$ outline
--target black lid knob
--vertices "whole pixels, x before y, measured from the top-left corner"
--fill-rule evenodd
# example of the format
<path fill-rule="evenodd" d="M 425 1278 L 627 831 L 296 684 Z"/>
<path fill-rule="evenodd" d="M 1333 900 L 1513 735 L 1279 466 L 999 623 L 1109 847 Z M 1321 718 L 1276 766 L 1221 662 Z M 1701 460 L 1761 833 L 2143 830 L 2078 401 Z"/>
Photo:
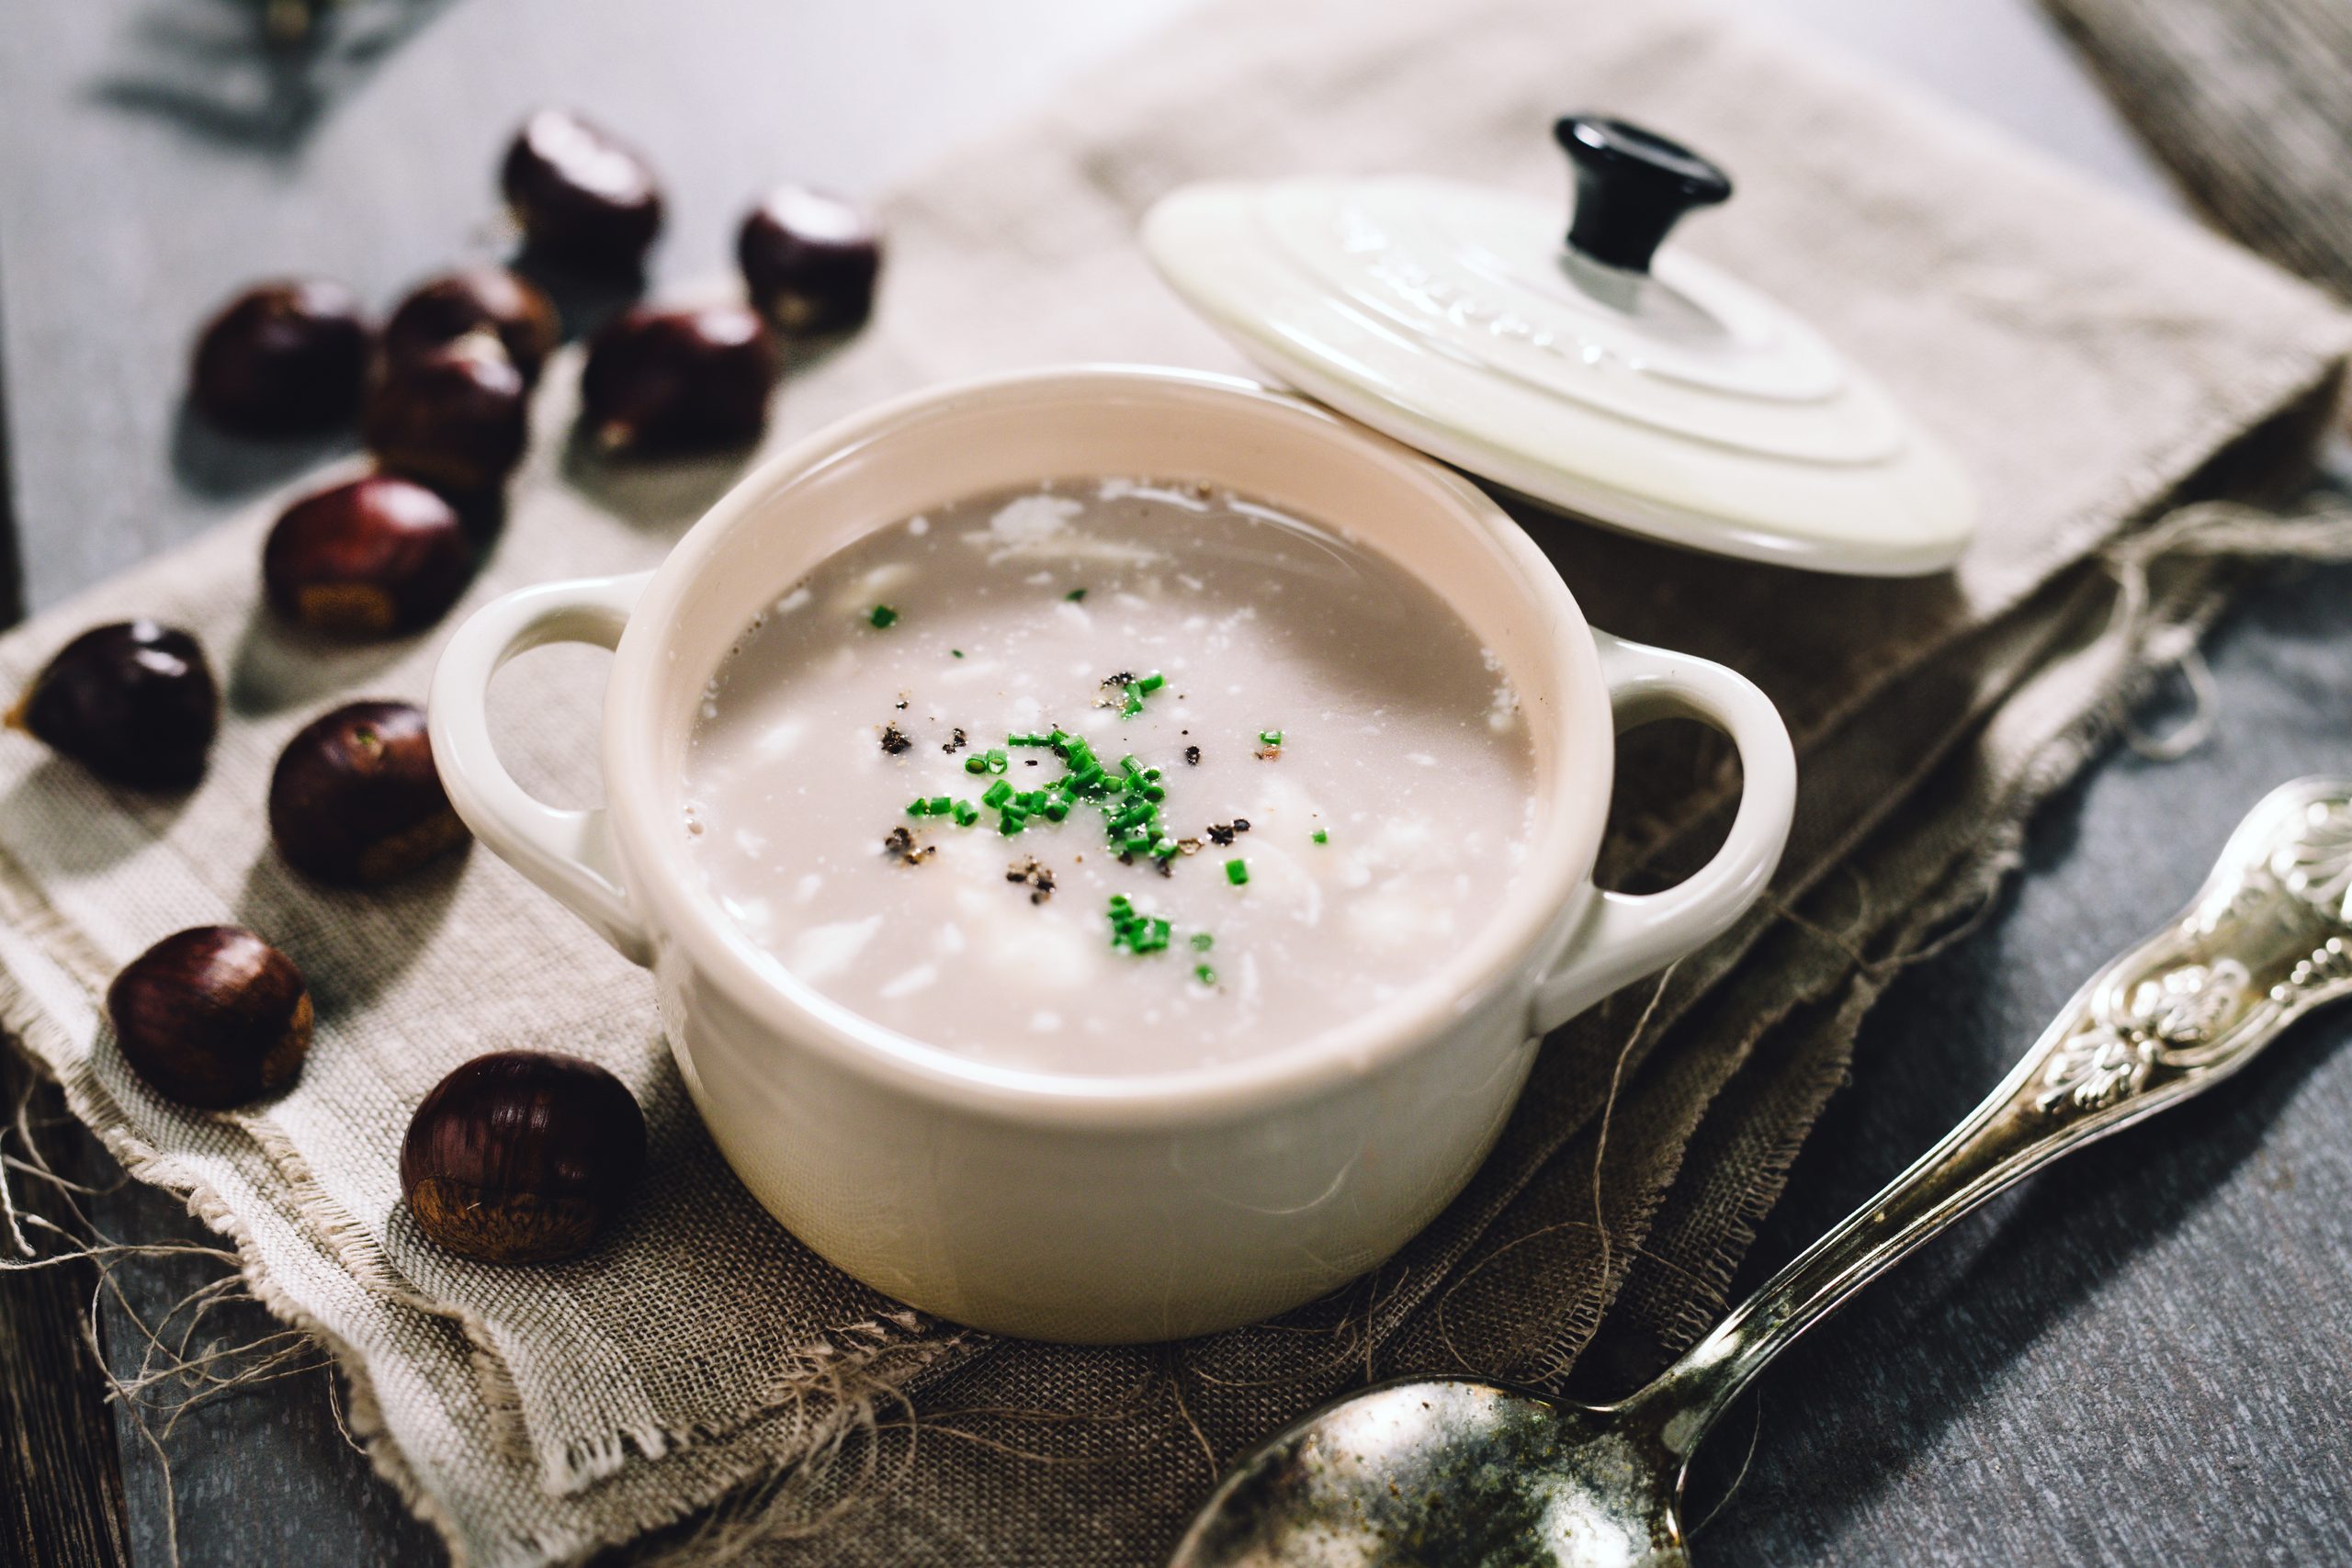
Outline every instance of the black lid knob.
<path fill-rule="evenodd" d="M 1577 197 L 1567 243 L 1576 251 L 1613 267 L 1646 273 L 1657 247 L 1687 210 L 1724 202 L 1734 189 L 1728 176 L 1710 160 L 1668 139 L 1620 119 L 1578 114 L 1556 120 L 1554 135 L 1574 164 Z"/>

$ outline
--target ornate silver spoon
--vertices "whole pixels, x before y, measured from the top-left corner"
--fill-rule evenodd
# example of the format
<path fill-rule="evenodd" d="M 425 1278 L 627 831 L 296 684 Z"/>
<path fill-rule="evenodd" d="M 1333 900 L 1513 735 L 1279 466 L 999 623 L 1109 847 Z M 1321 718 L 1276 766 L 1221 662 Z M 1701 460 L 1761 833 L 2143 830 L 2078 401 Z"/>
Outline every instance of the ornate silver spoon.
<path fill-rule="evenodd" d="M 2169 926 L 2102 967 L 1984 1101 L 1902 1176 L 1785 1268 L 1650 1384 L 1614 1404 L 1589 1407 L 1476 1380 L 1390 1382 L 1330 1404 L 1249 1453 L 1224 1480 L 1175 1551 L 1170 1568 L 1335 1568 L 1343 1564 L 1666 1566 L 1688 1562 L 1678 1506 L 1690 1457 L 1728 1404 L 1773 1357 L 1874 1276 L 1984 1200 L 2064 1153 L 2187 1099 L 2235 1071 L 2306 1010 L 2352 992 L 2352 779 L 2309 778 L 2273 791 L 2237 829 L 2197 899 Z"/>

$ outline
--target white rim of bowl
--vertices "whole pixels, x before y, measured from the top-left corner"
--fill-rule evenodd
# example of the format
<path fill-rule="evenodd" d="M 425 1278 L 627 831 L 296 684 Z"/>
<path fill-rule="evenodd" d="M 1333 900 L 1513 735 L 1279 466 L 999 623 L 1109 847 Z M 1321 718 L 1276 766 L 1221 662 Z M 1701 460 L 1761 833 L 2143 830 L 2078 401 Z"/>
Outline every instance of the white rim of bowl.
<path fill-rule="evenodd" d="M 1597 651 L 1579 605 L 1544 554 L 1491 498 L 1430 457 L 1317 404 L 1241 378 L 1156 366 L 1091 363 L 1032 368 L 944 383 L 881 403 L 792 444 L 747 475 L 687 531 L 653 575 L 631 615 L 609 672 L 602 746 L 609 828 L 657 954 L 674 945 L 742 1011 L 854 1072 L 958 1111 L 992 1112 L 1011 1121 L 1116 1127 L 1216 1119 L 1341 1088 L 1436 1040 L 1520 977 L 1557 962 L 1601 838 L 1614 768 L 1613 727 Z M 1579 733 L 1559 732 L 1553 795 L 1500 907 L 1457 954 L 1386 1006 L 1274 1050 L 1173 1073 L 1097 1076 L 1046 1072 L 979 1060 L 894 1032 L 815 989 L 751 942 L 683 863 L 684 848 L 657 836 L 666 797 L 650 747 L 633 738 L 658 722 L 662 642 L 651 629 L 673 618 L 687 587 L 722 542 L 791 481 L 967 400 L 1037 393 L 1052 384 L 1089 380 L 1128 392 L 1140 389 L 1238 398 L 1387 469 L 1398 483 L 1434 487 L 1464 530 L 1498 548 L 1540 607 L 1539 638 L 1563 665 L 1562 694 L 1584 693 L 1589 719 Z"/>

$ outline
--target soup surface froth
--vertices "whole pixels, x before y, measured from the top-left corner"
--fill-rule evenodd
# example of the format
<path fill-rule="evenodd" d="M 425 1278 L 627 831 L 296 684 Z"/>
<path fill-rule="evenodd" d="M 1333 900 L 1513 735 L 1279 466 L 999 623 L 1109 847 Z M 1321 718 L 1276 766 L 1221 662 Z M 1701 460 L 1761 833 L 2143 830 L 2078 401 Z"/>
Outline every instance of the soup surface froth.
<path fill-rule="evenodd" d="M 757 948 L 822 994 L 905 1036 L 969 1056 L 1048 1071 L 1114 1077 L 1171 1071 L 1280 1048 L 1379 1009 L 1447 963 L 1497 906 L 1532 834 L 1533 767 L 1528 730 L 1500 665 L 1434 590 L 1343 535 L 1203 486 L 1110 479 L 984 495 L 874 532 L 785 589 L 715 674 L 689 747 L 684 834 L 711 894 Z"/>

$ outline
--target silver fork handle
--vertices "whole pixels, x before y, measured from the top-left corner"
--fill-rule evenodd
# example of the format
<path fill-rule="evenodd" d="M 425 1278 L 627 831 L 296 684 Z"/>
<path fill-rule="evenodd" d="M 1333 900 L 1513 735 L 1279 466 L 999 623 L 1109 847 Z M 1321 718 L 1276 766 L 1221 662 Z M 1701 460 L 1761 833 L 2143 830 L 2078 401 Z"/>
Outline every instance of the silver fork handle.
<path fill-rule="evenodd" d="M 1779 1352 L 1871 1279 L 1993 1195 L 2062 1155 L 2185 1100 L 2234 1072 L 2305 1011 L 2352 991 L 2352 779 L 2309 778 L 2276 789 L 2238 827 L 2197 898 L 2168 926 L 2109 963 L 2082 988 L 1989 1098 L 1908 1169 L 1775 1276 L 1626 1405 L 1643 1407 L 1671 1453 L 1686 1457 L 1733 1398 Z"/>

